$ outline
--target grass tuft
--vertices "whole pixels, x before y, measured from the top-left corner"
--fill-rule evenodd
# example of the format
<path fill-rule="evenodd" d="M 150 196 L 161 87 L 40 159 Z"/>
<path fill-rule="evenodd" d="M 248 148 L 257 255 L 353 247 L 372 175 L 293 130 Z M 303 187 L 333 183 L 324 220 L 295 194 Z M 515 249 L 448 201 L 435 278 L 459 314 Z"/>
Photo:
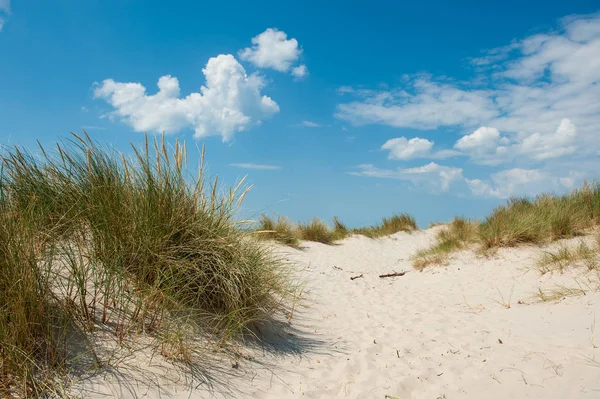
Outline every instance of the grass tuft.
<path fill-rule="evenodd" d="M 207 181 L 201 167 L 193 185 L 187 183 L 189 177 L 185 170 L 186 148 L 178 143 L 169 149 L 163 141 L 146 141 L 142 148 L 133 147 L 136 156 L 129 160 L 119 153 L 100 147 L 87 136 L 73 135 L 72 139 L 57 145 L 53 152 L 41 147 L 36 157 L 21 148 L 8 148 L 3 157 L 0 179 L 0 396 L 35 397 L 44 396 L 52 390 L 55 376 L 65 372 L 76 343 L 66 336 L 90 336 L 97 327 L 112 328 L 121 343 L 142 333 L 154 338 L 164 355 L 183 361 L 191 361 L 194 341 L 185 336 L 226 339 L 237 336 L 283 309 L 293 292 L 288 269 L 235 222 L 235 210 L 247 192 L 240 190 L 243 181 L 235 188 L 219 190 L 218 179 Z"/>
<path fill-rule="evenodd" d="M 352 233 L 363 235 L 372 238 L 376 238 L 394 234 L 398 232 L 411 232 L 418 229 L 416 222 L 413 216 L 405 213 L 395 214 L 390 217 L 384 217 L 379 225 L 354 229 Z"/>
<path fill-rule="evenodd" d="M 299 237 L 303 240 L 308 241 L 319 242 L 325 244 L 332 244 L 335 238 L 334 231 L 325 222 L 317 218 L 313 218 L 312 220 L 307 223 L 299 223 L 297 226 L 297 230 Z"/>
<path fill-rule="evenodd" d="M 418 251 L 413 258 L 413 266 L 418 270 L 422 270 L 429 265 L 441 265 L 447 263 L 448 256 L 451 252 L 462 249 L 477 240 L 479 222 L 473 222 L 469 219 L 459 218 L 455 218 L 447 227 L 437 233 L 436 239 L 436 243 L 430 248 Z"/>
<path fill-rule="evenodd" d="M 294 247 L 298 247 L 299 241 L 297 233 L 292 224 L 287 218 L 280 216 L 275 220 L 267 215 L 263 214 L 259 221 L 259 225 L 256 230 L 257 236 L 261 239 L 272 240 Z"/>
<path fill-rule="evenodd" d="M 499 207 L 489 216 L 483 222 L 480 227 L 480 236 L 483 246 L 487 248 L 513 246 L 524 243 L 539 243 L 581 235 L 600 221 L 600 186 L 596 184 L 586 184 L 581 188 L 561 197 L 548 194 L 540 195 L 533 200 L 525 198 L 510 199 L 507 204 Z"/>

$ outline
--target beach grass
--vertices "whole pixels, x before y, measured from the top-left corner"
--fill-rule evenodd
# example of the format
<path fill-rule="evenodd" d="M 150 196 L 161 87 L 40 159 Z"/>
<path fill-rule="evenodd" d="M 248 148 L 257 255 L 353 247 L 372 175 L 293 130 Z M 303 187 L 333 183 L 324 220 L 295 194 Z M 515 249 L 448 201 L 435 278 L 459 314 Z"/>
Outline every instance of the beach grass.
<path fill-rule="evenodd" d="M 413 258 L 413 266 L 420 270 L 429 265 L 446 263 L 451 252 L 462 249 L 471 244 L 477 244 L 482 251 L 503 247 L 512 247 L 524 244 L 542 244 L 561 239 L 585 235 L 600 223 L 600 186 L 596 183 L 585 183 L 583 187 L 564 195 L 542 194 L 534 198 L 511 198 L 505 204 L 498 207 L 481 222 L 473 222 L 458 218 L 438 233 L 435 244 L 430 248 L 418 251 Z M 569 252 L 547 255 L 547 259 L 540 261 L 547 266 L 553 264 L 558 267 L 573 256 L 581 258 L 583 252 L 579 249 L 579 253 L 573 254 Z"/>
<path fill-rule="evenodd" d="M 455 251 L 466 248 L 470 244 L 476 242 L 478 237 L 479 222 L 459 217 L 454 220 L 437 233 L 435 243 L 432 247 L 418 251 L 413 257 L 413 265 L 417 270 L 421 270 L 429 265 L 441 265 L 447 262 L 449 254 Z"/>
<path fill-rule="evenodd" d="M 179 348 L 169 354 L 174 359 L 188 361 L 194 340 L 180 341 L 176 346 L 170 337 L 178 337 L 183 330 L 193 330 L 198 337 L 221 341 L 239 336 L 284 308 L 294 292 L 289 269 L 236 222 L 236 210 L 246 194 L 241 181 L 238 187 L 219 189 L 218 178 L 208 182 L 202 165 L 191 185 L 186 166 L 187 153 L 184 145 L 176 143 L 172 149 L 162 141 L 146 139 L 141 148 L 133 147 L 135 157 L 128 158 L 116 151 L 99 146 L 86 135 L 74 135 L 51 150 L 41 147 L 34 155 L 19 147 L 5 149 L 0 178 L 0 364 L 0 396 L 40 397 L 56 388 L 56 378 L 68 371 L 71 340 L 67 336 L 89 336 L 100 326 L 112 326 L 115 337 L 144 334 L 156 340 L 157 347 Z"/>
<path fill-rule="evenodd" d="M 279 216 L 277 219 L 263 214 L 259 220 L 254 231 L 257 237 L 261 239 L 273 240 L 292 247 L 298 248 L 299 240 L 317 242 L 330 245 L 336 242 L 352 235 L 362 235 L 371 238 L 378 238 L 396 233 L 401 231 L 410 232 L 418 229 L 414 217 L 405 213 L 395 214 L 390 217 L 384 217 L 381 222 L 377 225 L 352 229 L 347 227 L 337 216 L 333 218 L 333 227 L 324 221 L 316 217 L 305 223 L 299 222 L 294 226 L 287 218 Z"/>
<path fill-rule="evenodd" d="M 372 226 L 359 228 L 351 230 L 353 233 L 363 235 L 372 238 L 377 238 L 390 235 L 399 232 L 409 232 L 418 230 L 415 218 L 407 213 L 402 213 L 398 214 L 394 214 L 389 217 L 384 217 L 380 223 Z"/>

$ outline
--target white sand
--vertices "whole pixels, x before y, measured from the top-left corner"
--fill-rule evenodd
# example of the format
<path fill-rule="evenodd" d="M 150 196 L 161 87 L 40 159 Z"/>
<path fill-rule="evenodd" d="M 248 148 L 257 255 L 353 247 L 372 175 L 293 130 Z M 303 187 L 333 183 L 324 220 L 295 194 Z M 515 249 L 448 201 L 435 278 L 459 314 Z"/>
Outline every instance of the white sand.
<path fill-rule="evenodd" d="M 335 247 L 307 242 L 303 251 L 280 247 L 276 249 L 306 271 L 302 274 L 307 282 L 304 305 L 295 310 L 291 326 L 284 332 L 273 332 L 262 347 L 246 349 L 252 361 L 242 360 L 236 369 L 225 363 L 223 371 L 208 370 L 216 380 L 212 394 L 204 384 L 191 389 L 182 382 L 172 383 L 163 377 L 166 371 L 156 365 L 159 360 L 152 360 L 153 380 L 159 385 L 148 388 L 143 383 L 127 381 L 127 373 L 104 380 L 98 376 L 77 386 L 86 390 L 85 397 L 172 397 L 297 398 L 417 398 L 600 398 L 600 337 L 600 293 L 590 291 L 584 296 L 571 297 L 555 302 L 539 303 L 534 296 L 539 288 L 551 288 L 556 284 L 575 286 L 586 283 L 588 276 L 577 270 L 542 277 L 533 267 L 542 249 L 531 247 L 502 250 L 492 257 L 485 258 L 466 251 L 455 254 L 448 266 L 431 268 L 423 272 L 413 271 L 410 259 L 417 249 L 428 247 L 439 227 L 411 234 L 401 233 L 377 240 L 354 235 Z M 139 354 L 134 358 L 141 369 L 148 368 L 149 359 Z M 379 274 L 409 270 L 403 277 L 379 278 Z M 362 273 L 363 278 L 349 279 Z"/>

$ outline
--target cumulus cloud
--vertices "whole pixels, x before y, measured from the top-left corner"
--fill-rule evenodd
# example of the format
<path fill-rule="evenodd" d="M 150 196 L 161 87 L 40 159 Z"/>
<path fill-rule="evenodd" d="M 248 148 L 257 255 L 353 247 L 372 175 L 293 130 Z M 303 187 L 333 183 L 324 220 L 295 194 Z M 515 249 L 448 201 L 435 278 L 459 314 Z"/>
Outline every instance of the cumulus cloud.
<path fill-rule="evenodd" d="M 432 147 L 424 149 L 401 140 L 389 144 L 390 158 L 402 160 L 420 157 L 435 159 L 457 156 L 467 157 L 471 162 L 494 167 L 490 175 L 472 179 L 465 177 L 453 179 L 454 184 L 474 195 L 506 198 L 512 195 L 532 195 L 544 191 L 563 191 L 575 187 L 584 180 L 596 177 L 598 168 L 600 118 L 600 13 L 589 15 L 576 15 L 561 19 L 558 29 L 551 32 L 536 34 L 484 52 L 482 56 L 470 60 L 475 72 L 470 79 L 461 81 L 423 74 L 404 77 L 399 86 L 382 89 L 343 86 L 337 90 L 342 99 L 334 116 L 355 125 L 379 124 L 393 127 L 429 130 L 444 129 L 448 135 L 458 131 L 462 136 L 457 139 L 452 149 L 433 151 Z M 405 176 L 401 171 L 383 170 L 372 167 L 360 173 L 377 177 Z M 430 180 L 439 183 L 438 175 L 430 174 Z M 485 173 L 491 169 L 481 169 Z M 391 149 L 396 149 L 398 156 Z"/>
<path fill-rule="evenodd" d="M 474 195 L 481 196 L 495 197 L 505 199 L 516 196 L 532 196 L 542 192 L 563 191 L 574 187 L 576 180 L 573 176 L 557 177 L 550 173 L 539 169 L 528 169 L 514 168 L 491 174 L 489 182 L 484 181 L 477 179 L 470 180 L 464 179 Z"/>
<path fill-rule="evenodd" d="M 291 74 L 298 79 L 300 79 L 304 77 L 308 74 L 308 70 L 306 66 L 307 65 L 302 64 L 292 69 Z"/>
<path fill-rule="evenodd" d="M 146 89 L 141 83 L 125 83 L 107 79 L 94 88 L 94 97 L 106 100 L 114 109 L 110 116 L 123 122 L 140 132 L 159 132 L 174 133 L 183 129 L 192 128 L 197 138 L 220 134 L 225 142 L 231 139 L 235 133 L 245 130 L 278 112 L 279 108 L 276 102 L 260 92 L 265 84 L 257 74 L 247 75 L 245 70 L 232 55 L 220 55 L 210 59 L 202 71 L 207 82 L 199 90 L 180 99 L 180 88 L 178 79 L 169 75 L 160 77 L 158 81 L 159 92 L 150 95 L 146 93 Z"/>
<path fill-rule="evenodd" d="M 10 0 L 0 0 L 0 30 L 1 32 L 3 28 L 7 17 L 11 12 Z"/>
<path fill-rule="evenodd" d="M 389 150 L 388 158 L 398 160 L 407 160 L 415 158 L 423 157 L 429 154 L 435 142 L 416 137 L 409 140 L 404 137 L 390 139 L 382 145 L 381 149 L 385 150 Z"/>
<path fill-rule="evenodd" d="M 464 136 L 457 141 L 454 147 L 472 158 L 477 163 L 493 165 L 507 161 L 511 161 L 518 157 L 524 156 L 530 160 L 542 161 L 574 154 L 577 150 L 577 128 L 569 119 L 563 118 L 555 132 L 536 133 L 527 136 L 510 138 L 501 135 L 497 129 L 489 127 L 480 127 L 472 133 Z"/>
<path fill-rule="evenodd" d="M 291 74 L 297 78 L 303 78 L 308 72 L 307 67 L 303 64 L 294 67 L 298 60 L 302 52 L 297 40 L 293 38 L 288 39 L 286 33 L 273 28 L 269 28 L 252 39 L 252 46 L 239 51 L 240 59 L 248 61 L 260 68 L 268 68 L 276 70 L 280 72 L 287 72 L 291 70 Z"/>
<path fill-rule="evenodd" d="M 457 168 L 438 165 L 435 161 L 423 166 L 419 167 L 391 169 L 380 169 L 371 164 L 363 164 L 358 166 L 359 171 L 348 172 L 352 175 L 370 177 L 395 179 L 407 181 L 418 187 L 433 193 L 438 193 L 448 191 L 453 182 L 460 182 L 464 180 L 461 168 Z"/>
<path fill-rule="evenodd" d="M 245 169 L 266 170 L 278 170 L 282 168 L 280 166 L 270 165 L 261 164 L 247 163 L 233 163 L 228 166 L 230 166 Z"/>
<path fill-rule="evenodd" d="M 532 155 L 539 161 L 573 153 L 576 145 L 587 155 L 596 154 L 600 149 L 597 133 L 600 128 L 600 30 L 600 14 L 577 16 L 562 19 L 560 29 L 550 33 L 533 35 L 522 40 L 517 40 L 506 46 L 488 51 L 484 56 L 472 60 L 479 70 L 470 81 L 455 81 L 423 75 L 408 77 L 400 87 L 386 90 L 368 90 L 345 87 L 338 92 L 353 99 L 337 105 L 336 117 L 357 125 L 376 124 L 419 129 L 435 129 L 445 127 L 456 127 L 471 132 L 482 126 L 496 129 L 511 142 L 520 144 L 506 150 L 521 150 Z M 568 142 L 566 150 L 557 152 L 550 141 L 556 138 Z M 558 133 L 555 128 L 566 119 L 577 128 L 576 132 L 567 125 Z M 534 146 L 543 148 L 533 152 Z"/>

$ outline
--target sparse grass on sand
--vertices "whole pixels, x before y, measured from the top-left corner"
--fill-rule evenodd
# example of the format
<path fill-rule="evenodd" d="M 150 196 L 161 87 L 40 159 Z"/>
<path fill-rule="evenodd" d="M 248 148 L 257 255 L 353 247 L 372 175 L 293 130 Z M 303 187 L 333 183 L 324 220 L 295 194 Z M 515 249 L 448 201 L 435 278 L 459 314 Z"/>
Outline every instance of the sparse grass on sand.
<path fill-rule="evenodd" d="M 540 301 L 546 302 L 558 300 L 570 296 L 574 296 L 585 295 L 586 291 L 596 291 L 600 290 L 600 232 L 596 232 L 595 237 L 595 242 L 590 244 L 581 239 L 579 245 L 572 247 L 562 246 L 554 251 L 548 251 L 543 253 L 538 260 L 537 265 L 539 271 L 541 275 L 558 272 L 563 273 L 568 269 L 582 268 L 583 272 L 575 280 L 577 287 L 569 287 L 560 285 L 553 288 L 544 290 L 540 289 L 536 295 Z"/>
<path fill-rule="evenodd" d="M 298 223 L 294 228 L 287 218 L 280 217 L 276 220 L 266 215 L 262 215 L 255 232 L 257 238 L 272 240 L 294 247 L 298 246 L 299 240 L 319 242 L 326 244 L 332 244 L 336 241 L 343 239 L 353 234 L 363 235 L 372 238 L 376 238 L 393 234 L 400 231 L 404 231 L 409 232 L 417 229 L 416 221 L 413 217 L 404 213 L 383 218 L 381 224 L 374 226 L 353 229 L 349 229 L 337 216 L 333 218 L 333 229 L 325 222 L 318 218 L 314 218 L 310 221 L 306 223 Z"/>
<path fill-rule="evenodd" d="M 548 194 L 539 195 L 535 199 L 521 198 L 510 199 L 506 204 L 498 207 L 480 223 L 476 222 L 469 223 L 469 228 L 464 231 L 468 234 L 460 235 L 451 222 L 447 229 L 441 231 L 436 244 L 431 248 L 420 251 L 414 256 L 414 266 L 419 270 L 431 264 L 443 264 L 451 252 L 462 248 L 470 243 L 477 243 L 483 251 L 500 247 L 509 247 L 527 243 L 536 244 L 545 243 L 564 238 L 574 237 L 585 234 L 600 223 L 600 185 L 586 183 L 583 187 L 563 196 L 559 196 Z"/>
<path fill-rule="evenodd" d="M 57 389 L 80 342 L 74 342 L 74 336 L 90 337 L 97 328 L 112 329 L 119 342 L 143 335 L 154 342 L 157 351 L 173 360 L 191 361 L 198 345 L 227 341 L 283 309 L 294 292 L 288 269 L 234 221 L 235 209 L 246 193 L 240 191 L 241 184 L 222 193 L 217 187 L 218 179 L 208 183 L 201 167 L 195 185 L 186 184 L 186 146 L 177 144 L 170 151 L 164 142 L 146 142 L 142 149 L 134 148 L 136 156 L 129 160 L 119 153 L 100 147 L 88 137 L 74 136 L 50 152 L 40 146 L 39 154 L 31 155 L 21 148 L 7 148 L 1 160 L 0 191 L 0 397 L 42 397 Z M 106 363 L 98 355 L 92 339 L 84 340 L 95 360 L 94 368 Z"/>
<path fill-rule="evenodd" d="M 479 223 L 462 218 L 455 218 L 453 221 L 437 233 L 436 239 L 436 243 L 430 248 L 418 251 L 413 258 L 413 266 L 420 271 L 428 265 L 435 264 L 444 264 L 447 260 L 450 253 L 464 248 L 477 240 L 478 229 Z"/>
<path fill-rule="evenodd" d="M 280 216 L 275 220 L 267 215 L 263 214 L 259 220 L 259 224 L 255 232 L 258 238 L 268 240 L 274 240 L 286 245 L 294 247 L 298 247 L 299 243 L 298 235 L 289 219 L 282 216 Z"/>
<path fill-rule="evenodd" d="M 384 217 L 381 223 L 373 226 L 354 229 L 352 233 L 363 235 L 372 238 L 376 238 L 393 234 L 399 232 L 410 232 L 418 229 L 415 218 L 407 213 L 401 213 L 399 214 L 395 214 L 390 217 Z"/>

